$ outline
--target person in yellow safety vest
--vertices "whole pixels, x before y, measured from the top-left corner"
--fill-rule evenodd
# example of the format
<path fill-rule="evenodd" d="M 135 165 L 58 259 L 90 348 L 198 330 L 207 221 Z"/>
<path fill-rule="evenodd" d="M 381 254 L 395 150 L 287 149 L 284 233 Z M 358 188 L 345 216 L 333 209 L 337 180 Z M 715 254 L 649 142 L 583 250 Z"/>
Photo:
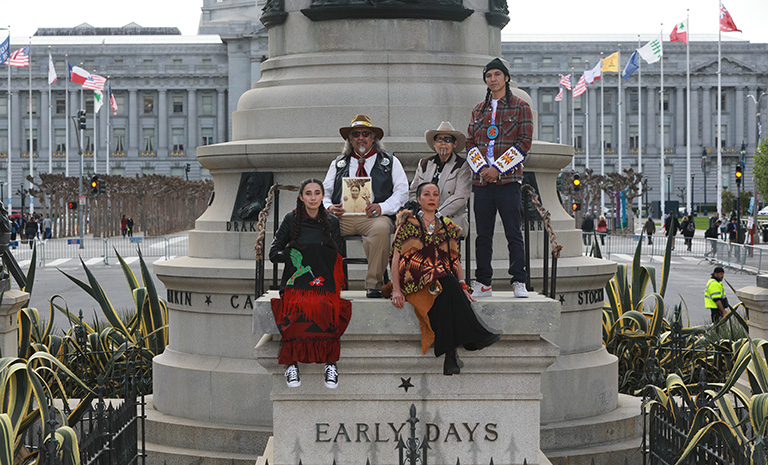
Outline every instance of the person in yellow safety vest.
<path fill-rule="evenodd" d="M 712 322 L 717 323 L 725 314 L 725 309 L 728 305 L 725 294 L 725 290 L 722 281 L 724 277 L 724 269 L 719 266 L 715 267 L 711 277 L 706 285 L 704 299 L 706 308 L 711 311 Z"/>

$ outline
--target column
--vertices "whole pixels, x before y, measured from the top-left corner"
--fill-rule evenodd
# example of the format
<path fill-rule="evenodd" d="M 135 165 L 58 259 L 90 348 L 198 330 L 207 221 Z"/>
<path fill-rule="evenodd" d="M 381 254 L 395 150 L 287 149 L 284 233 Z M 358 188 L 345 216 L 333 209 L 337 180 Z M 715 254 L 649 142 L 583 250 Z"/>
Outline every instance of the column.
<path fill-rule="evenodd" d="M 69 174 L 76 175 L 73 173 L 79 173 L 78 147 L 77 142 L 78 132 L 77 134 L 76 126 L 72 122 L 71 117 L 76 114 L 78 109 L 80 108 L 79 97 L 79 91 L 75 90 L 69 90 L 69 105 L 67 119 L 67 124 L 69 127 L 69 139 L 68 143 L 70 148 L 70 162 L 75 164 L 69 167 L 74 170 Z"/>
<path fill-rule="evenodd" d="M 49 121 L 48 116 L 50 111 L 49 106 L 48 91 L 46 87 L 44 90 L 40 92 L 40 99 L 39 122 L 38 126 L 40 129 L 38 132 L 38 161 L 40 164 L 43 160 L 46 162 L 41 164 L 46 167 L 44 171 L 47 172 L 47 162 L 49 153 L 49 147 L 51 142 L 49 139 Z"/>
<path fill-rule="evenodd" d="M 699 88 L 695 88 L 691 87 L 691 135 L 692 153 L 695 152 L 694 147 L 698 147 L 699 153 L 701 150 L 702 142 L 700 129 L 701 125 L 699 111 Z"/>
<path fill-rule="evenodd" d="M 674 131 L 675 135 L 674 139 L 676 152 L 678 147 L 684 147 L 686 142 L 685 133 L 686 102 L 685 95 L 685 86 L 675 87 L 675 105 L 674 109 L 675 115 Z"/>
<path fill-rule="evenodd" d="M 22 166 L 25 160 L 20 156 L 26 144 L 25 134 L 23 130 L 22 121 L 24 114 L 19 93 L 20 91 L 12 92 L 12 105 L 11 112 L 12 116 L 11 127 L 12 139 L 11 154 L 8 155 L 11 165 L 12 175 L 12 183 L 11 190 L 14 194 L 19 187 L 19 182 L 23 180 L 23 172 L 26 167 Z M 13 205 L 16 210 L 20 209 L 20 196 L 13 200 Z"/>
<path fill-rule="evenodd" d="M 140 129 L 138 119 L 138 115 L 140 108 L 138 101 L 138 93 L 136 89 L 131 89 L 129 92 L 128 113 L 129 117 L 128 131 L 128 144 L 127 157 L 135 159 L 138 157 L 139 149 L 139 135 Z"/>
<path fill-rule="evenodd" d="M 590 152 L 590 166 L 596 173 L 600 173 L 599 165 L 599 148 L 600 144 L 599 133 L 599 120 L 598 116 L 601 109 L 598 107 L 599 97 L 599 84 L 595 84 L 587 91 L 589 110 L 589 147 L 585 148 Z M 598 160 L 597 164 L 595 160 Z"/>
<path fill-rule="evenodd" d="M 189 89 L 188 92 L 188 136 L 187 153 L 194 155 L 196 154 L 196 148 L 199 144 L 197 134 L 198 119 L 196 101 L 196 89 Z"/>
<path fill-rule="evenodd" d="M 646 149 L 646 153 L 648 157 L 659 149 L 657 142 L 659 134 L 659 130 L 656 115 L 656 111 L 658 108 L 657 100 L 659 97 L 657 88 L 652 86 L 648 86 L 645 93 L 644 100 L 646 107 L 645 113 L 646 117 L 646 121 L 643 127 L 644 133 L 644 144 Z M 647 162 L 646 156 L 643 162 Z"/>
<path fill-rule="evenodd" d="M 730 145 L 736 148 L 740 148 L 742 142 L 748 142 L 748 141 L 745 131 L 745 103 L 746 95 L 744 91 L 745 87 L 737 87 L 735 90 L 735 106 L 734 104 L 735 111 L 731 112 L 731 123 L 729 127 L 733 124 L 735 128 L 735 137 L 733 141 Z"/>
<path fill-rule="evenodd" d="M 620 147 L 621 148 L 622 158 L 622 168 L 627 168 L 631 166 L 631 162 L 628 161 L 628 146 L 629 128 L 627 112 L 628 103 L 627 94 L 626 81 L 622 83 L 620 94 L 617 89 L 618 100 L 621 104 L 617 106 L 617 115 L 620 115 L 621 125 L 621 140 L 619 139 L 618 116 L 616 118 L 616 124 L 614 128 L 614 132 L 613 137 L 615 141 L 614 146 L 617 152 L 618 153 Z"/>
<path fill-rule="evenodd" d="M 758 109 L 752 98 L 748 98 L 747 101 L 747 141 L 747 148 L 749 152 L 753 153 L 756 148 L 757 138 L 757 129 L 756 131 L 757 120 L 756 116 Z M 752 95 L 755 99 L 759 96 L 757 88 L 750 88 L 747 95 Z"/>
<path fill-rule="evenodd" d="M 224 89 L 219 89 L 217 92 L 217 111 L 216 115 L 217 121 L 217 136 L 216 143 L 222 143 L 229 140 L 226 134 L 226 124 L 228 117 L 226 111 L 226 95 Z"/>
<path fill-rule="evenodd" d="M 158 89 L 158 124 L 157 145 L 157 157 L 167 157 L 169 152 L 168 148 L 171 147 L 171 142 L 168 136 L 168 114 L 167 93 L 166 89 Z"/>
<path fill-rule="evenodd" d="M 713 115 L 712 104 L 713 102 L 711 86 L 703 86 L 702 115 L 702 142 L 704 146 L 714 150 L 714 136 Z"/>

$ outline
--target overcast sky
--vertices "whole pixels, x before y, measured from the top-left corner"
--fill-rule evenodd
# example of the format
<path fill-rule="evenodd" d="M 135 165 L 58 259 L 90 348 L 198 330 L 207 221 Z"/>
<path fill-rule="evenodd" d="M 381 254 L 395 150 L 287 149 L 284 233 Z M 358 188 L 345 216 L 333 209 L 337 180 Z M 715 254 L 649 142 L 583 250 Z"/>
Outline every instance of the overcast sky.
<path fill-rule="evenodd" d="M 577 1 L 550 0 L 545 2 L 508 0 L 512 20 L 502 33 L 504 38 L 517 34 L 651 34 L 664 30 L 666 38 L 676 22 L 683 21 L 690 8 L 690 30 L 694 41 L 697 34 L 717 35 L 719 2 L 715 0 L 647 0 L 635 2 L 623 2 L 615 0 L 593 0 Z M 85 22 L 97 27 L 122 26 L 131 22 L 144 26 L 177 26 L 185 36 L 196 34 L 200 16 L 201 0 L 103 0 L 89 5 L 57 0 L 28 0 L 24 2 L 7 0 L 5 11 L 10 20 L 0 21 L 0 26 L 10 26 L 14 38 L 31 36 L 39 27 L 73 27 Z M 723 0 L 741 33 L 724 33 L 725 36 L 768 44 L 768 0 Z"/>

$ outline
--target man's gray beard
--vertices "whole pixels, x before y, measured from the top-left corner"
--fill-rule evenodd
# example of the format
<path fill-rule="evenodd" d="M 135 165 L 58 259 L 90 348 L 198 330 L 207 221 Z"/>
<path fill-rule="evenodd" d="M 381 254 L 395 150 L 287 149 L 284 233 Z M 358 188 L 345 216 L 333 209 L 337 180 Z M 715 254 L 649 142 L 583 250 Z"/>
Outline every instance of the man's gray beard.
<path fill-rule="evenodd" d="M 365 155 L 367 152 L 364 145 L 359 145 L 359 146 L 356 150 L 356 152 L 360 155 Z"/>

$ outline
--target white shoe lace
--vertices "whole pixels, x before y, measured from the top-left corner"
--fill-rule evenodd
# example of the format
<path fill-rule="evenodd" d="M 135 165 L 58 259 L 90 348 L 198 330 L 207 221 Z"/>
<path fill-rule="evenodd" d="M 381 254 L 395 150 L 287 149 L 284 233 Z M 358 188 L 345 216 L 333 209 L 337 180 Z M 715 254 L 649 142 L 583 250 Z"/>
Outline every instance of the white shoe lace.
<path fill-rule="evenodd" d="M 298 369 L 294 366 L 292 365 L 287 368 L 285 375 L 289 382 L 297 381 L 299 377 L 298 374 Z"/>

